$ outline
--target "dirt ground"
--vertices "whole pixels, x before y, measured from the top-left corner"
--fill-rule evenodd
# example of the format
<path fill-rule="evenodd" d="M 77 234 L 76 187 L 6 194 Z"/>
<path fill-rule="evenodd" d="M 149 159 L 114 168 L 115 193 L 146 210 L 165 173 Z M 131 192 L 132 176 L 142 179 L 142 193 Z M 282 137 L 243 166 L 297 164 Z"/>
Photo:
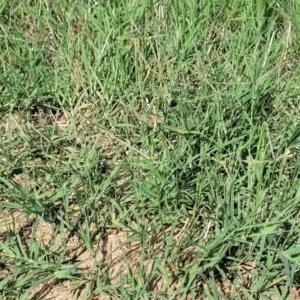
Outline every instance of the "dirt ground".
<path fill-rule="evenodd" d="M 41 221 L 38 225 L 35 234 L 35 240 L 43 248 L 48 247 L 55 239 L 55 244 L 62 246 L 71 252 L 73 257 L 76 258 L 76 262 L 81 262 L 79 269 L 85 271 L 86 278 L 90 277 L 91 279 L 96 276 L 100 263 L 102 267 L 108 268 L 107 273 L 110 279 L 110 284 L 117 284 L 120 280 L 121 276 L 128 271 L 127 265 L 137 274 L 140 261 L 140 246 L 138 242 L 133 242 L 127 243 L 128 233 L 124 231 L 115 229 L 109 232 L 105 239 L 100 240 L 94 244 L 92 251 L 79 251 L 81 246 L 81 242 L 78 236 L 69 237 L 67 241 L 62 244 L 59 241 L 61 237 L 53 235 L 53 226 L 47 222 Z M 58 285 L 53 285 L 51 281 L 46 282 L 35 288 L 30 297 L 33 300 L 43 299 L 48 300 L 54 300 L 71 299 L 74 295 L 74 284 L 69 279 Z M 5 242 L 7 238 L 5 233 L 9 230 L 18 230 L 20 234 L 22 233 L 23 237 L 30 239 L 32 234 L 32 230 L 33 218 L 26 218 L 24 214 L 20 212 L 4 215 L 0 220 L 0 226 L 1 240 Z M 112 299 L 104 295 L 93 296 L 88 294 L 87 289 L 83 288 L 80 294 L 77 295 L 79 300 L 88 299 L 98 299 L 96 300 Z M 153 284 L 152 289 L 157 291 L 161 289 L 165 283 L 164 278 L 158 278 Z M 143 263 L 146 273 L 150 274 L 153 260 L 145 260 Z M 178 230 L 177 236 L 183 233 Z M 160 247 L 161 243 L 158 242 L 156 247 Z"/>
<path fill-rule="evenodd" d="M 69 237 L 65 243 L 59 243 L 60 236 L 53 236 L 53 226 L 46 222 L 41 221 L 38 225 L 35 235 L 35 241 L 40 243 L 40 247 L 44 248 L 48 246 L 56 239 L 57 244 L 62 246 L 69 250 L 76 259 L 76 262 L 81 262 L 79 269 L 85 271 L 85 278 L 89 278 L 93 280 L 97 274 L 100 262 L 102 267 L 106 267 L 110 279 L 110 284 L 117 284 L 120 280 L 122 275 L 129 270 L 125 267 L 129 265 L 138 277 L 138 266 L 140 262 L 140 246 L 138 242 L 127 243 L 128 233 L 124 231 L 115 229 L 109 232 L 106 238 L 101 240 L 93 245 L 92 251 L 78 251 L 81 246 L 80 241 L 78 236 Z M 73 299 L 76 283 L 66 280 L 55 286 L 51 281 L 45 282 L 33 290 L 29 299 L 34 300 L 64 300 Z M 5 235 L 8 230 L 16 229 L 23 233 L 25 237 L 31 238 L 33 218 L 26 218 L 23 213 L 19 212 L 3 216 L 0 220 L 0 240 L 5 242 L 7 237 Z M 100 293 L 94 295 L 89 293 L 89 287 L 87 279 L 82 287 L 81 291 L 77 289 L 75 293 L 79 300 L 91 299 L 96 300 L 114 299 Z M 251 281 L 251 273 L 256 267 L 255 262 L 248 262 L 244 267 L 244 286 Z M 233 287 L 226 283 L 220 283 L 218 289 L 224 294 L 230 296 Z M 158 278 L 152 287 L 153 291 L 159 291 L 166 283 L 163 278 Z M 293 288 L 288 299 L 293 300 L 300 299 L 300 292 Z M 150 274 L 153 260 L 145 260 L 143 263 L 146 271 Z M 179 238 L 184 230 L 184 226 L 175 233 L 174 238 Z M 176 283 L 172 284 L 171 289 L 176 290 Z M 159 241 L 155 247 L 160 247 Z M 6 275 L 3 272 L 1 278 Z M 272 299 L 279 299 L 273 296 Z M 189 297 L 185 299 L 193 299 Z"/>

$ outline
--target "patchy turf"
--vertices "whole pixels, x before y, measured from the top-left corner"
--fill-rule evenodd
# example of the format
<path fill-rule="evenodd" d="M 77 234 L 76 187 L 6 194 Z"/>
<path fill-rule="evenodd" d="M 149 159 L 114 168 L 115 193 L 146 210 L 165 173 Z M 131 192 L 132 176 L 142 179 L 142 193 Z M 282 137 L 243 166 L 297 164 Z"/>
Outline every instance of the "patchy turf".
<path fill-rule="evenodd" d="M 300 111 L 299 42 L 300 10 L 297 1 L 207 1 L 79 1 L 4 1 L 0 6 L 0 49 L 1 53 L 0 92 L 0 299 L 138 299 L 299 299 L 299 212 L 300 202 L 299 181 Z"/>

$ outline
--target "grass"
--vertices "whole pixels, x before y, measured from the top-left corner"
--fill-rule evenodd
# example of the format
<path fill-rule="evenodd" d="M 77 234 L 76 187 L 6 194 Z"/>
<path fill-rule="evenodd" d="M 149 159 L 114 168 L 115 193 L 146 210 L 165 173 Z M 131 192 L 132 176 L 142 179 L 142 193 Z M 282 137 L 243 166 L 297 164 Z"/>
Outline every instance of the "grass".
<path fill-rule="evenodd" d="M 2 1 L 0 8 L 1 19 L 0 30 L 1 69 L 0 74 L 0 161 L 0 214 L 3 222 L 0 244 L 1 299 L 28 299 L 36 287 L 49 281 L 54 286 L 70 280 L 75 300 L 82 289 L 87 300 L 105 295 L 117 299 L 204 299 L 286 299 L 299 285 L 300 224 L 299 219 L 300 195 L 299 182 L 300 110 L 299 43 L 300 13 L 298 1 L 215 1 L 209 0 L 169 1 L 57 1 Z M 119 281 L 113 281 L 108 262 L 94 266 L 95 272 L 91 278 L 66 244 L 70 237 L 78 236 L 81 251 L 102 252 L 96 246 L 114 230 L 127 232 L 127 244 L 138 244 L 133 257 L 123 261 L 126 271 Z M 54 238 L 44 247 L 35 237 L 43 220 L 52 226 Z M 30 222 L 26 228 L 8 222 L 15 213 L 22 213 Z M 154 280 L 160 280 L 161 288 L 153 288 Z M 149 272 L 145 266 L 146 261 L 153 262 Z M 138 268 L 131 265 L 135 258 Z"/>

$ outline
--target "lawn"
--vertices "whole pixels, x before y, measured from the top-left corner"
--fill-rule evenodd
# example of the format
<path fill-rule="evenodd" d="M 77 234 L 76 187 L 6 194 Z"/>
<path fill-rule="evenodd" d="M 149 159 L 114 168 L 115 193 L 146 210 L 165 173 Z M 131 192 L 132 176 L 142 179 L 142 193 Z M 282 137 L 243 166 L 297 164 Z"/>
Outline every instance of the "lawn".
<path fill-rule="evenodd" d="M 187 1 L 165 0 L 72 1 L 68 0 L 2 0 L 0 7 L 0 299 L 287 299 L 300 298 L 299 274 L 300 258 L 300 66 L 299 62 L 300 30 L 300 5 L 298 0 L 191 0 Z"/>

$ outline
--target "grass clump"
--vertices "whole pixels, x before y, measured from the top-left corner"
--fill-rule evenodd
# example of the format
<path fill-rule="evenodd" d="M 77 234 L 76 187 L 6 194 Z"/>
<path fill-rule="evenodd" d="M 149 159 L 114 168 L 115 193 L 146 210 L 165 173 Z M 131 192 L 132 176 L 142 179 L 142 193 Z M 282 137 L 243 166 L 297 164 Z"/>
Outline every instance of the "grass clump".
<path fill-rule="evenodd" d="M 74 298 L 99 299 L 104 296 L 127 299 L 286 299 L 298 291 L 299 249 L 299 147 L 300 143 L 299 114 L 299 5 L 294 1 L 133 1 L 67 1 L 5 1 L 1 4 L 0 47 L 2 59 L 0 77 L 0 138 L 0 172 L 1 218 L 0 253 L 1 275 L 0 289 L 3 299 L 44 299 L 56 288 L 67 283 Z M 48 241 L 40 237 L 43 224 L 47 226 Z"/>

